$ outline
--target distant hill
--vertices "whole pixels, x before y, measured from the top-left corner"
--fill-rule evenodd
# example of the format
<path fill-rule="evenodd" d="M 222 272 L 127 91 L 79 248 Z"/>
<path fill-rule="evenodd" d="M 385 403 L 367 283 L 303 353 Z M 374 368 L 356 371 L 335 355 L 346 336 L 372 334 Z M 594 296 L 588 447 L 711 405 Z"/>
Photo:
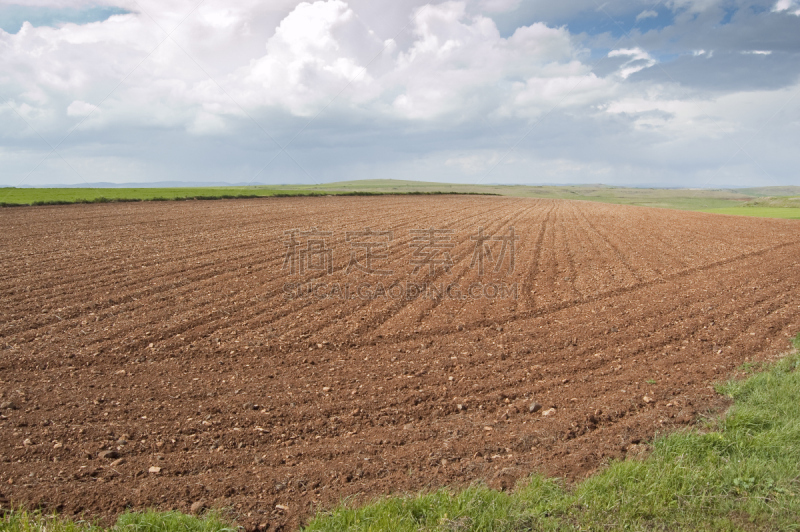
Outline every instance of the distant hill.
<path fill-rule="evenodd" d="M 796 196 L 800 195 L 800 186 L 772 186 L 768 187 L 756 187 L 752 188 L 732 189 L 740 193 L 758 196 Z"/>

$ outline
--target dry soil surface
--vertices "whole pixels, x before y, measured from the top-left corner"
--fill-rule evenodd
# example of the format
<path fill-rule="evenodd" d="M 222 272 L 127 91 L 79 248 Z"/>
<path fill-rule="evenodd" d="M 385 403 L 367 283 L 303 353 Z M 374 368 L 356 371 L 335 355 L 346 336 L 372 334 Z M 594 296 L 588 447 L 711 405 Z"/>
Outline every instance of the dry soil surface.
<path fill-rule="evenodd" d="M 732 375 L 743 362 L 777 357 L 800 328 L 800 223 L 570 201 L 446 196 L 424 197 L 295 198 L 36 207 L 0 209 L 0 505 L 22 504 L 111 519 L 123 509 L 225 507 L 246 528 L 295 529 L 316 512 L 353 495 L 360 501 L 384 494 L 465 485 L 480 479 L 502 490 L 534 471 L 576 480 L 635 450 L 656 435 L 692 423 L 698 415 L 725 405 L 711 385 Z"/>

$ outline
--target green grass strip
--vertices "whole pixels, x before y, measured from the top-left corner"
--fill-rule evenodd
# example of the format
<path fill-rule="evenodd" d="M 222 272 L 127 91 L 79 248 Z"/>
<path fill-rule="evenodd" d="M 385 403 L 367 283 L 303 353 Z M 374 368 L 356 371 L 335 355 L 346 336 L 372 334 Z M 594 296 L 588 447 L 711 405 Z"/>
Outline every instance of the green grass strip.
<path fill-rule="evenodd" d="M 775 218 L 792 219 L 800 219 L 800 208 L 794 207 L 771 207 L 749 206 L 732 207 L 711 209 L 704 209 L 703 212 L 732 215 Z"/>
<path fill-rule="evenodd" d="M 73 520 L 54 515 L 46 515 L 39 511 L 18 510 L 8 512 L 0 518 L 0 531 L 9 532 L 165 532 L 236 532 L 238 528 L 225 522 L 217 512 L 210 512 L 200 517 L 191 516 L 174 511 L 166 512 L 147 511 L 143 512 L 127 512 L 120 515 L 114 526 L 108 529 L 87 521 Z"/>
<path fill-rule="evenodd" d="M 20 189 L 10 188 L 0 189 L 0 207 L 56 205 L 153 201 L 209 200 L 230 199 L 244 199 L 268 197 L 319 197 L 332 195 L 343 196 L 417 195 L 498 195 L 490 191 L 404 190 L 399 191 L 339 190 L 328 191 L 323 190 L 283 187 L 170 187 L 164 188 L 28 188 Z"/>

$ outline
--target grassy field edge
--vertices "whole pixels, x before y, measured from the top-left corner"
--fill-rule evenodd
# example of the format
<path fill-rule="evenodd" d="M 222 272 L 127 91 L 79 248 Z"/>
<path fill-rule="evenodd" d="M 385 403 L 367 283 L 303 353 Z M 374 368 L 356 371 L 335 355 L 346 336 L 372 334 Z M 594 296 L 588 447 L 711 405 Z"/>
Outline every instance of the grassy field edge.
<path fill-rule="evenodd" d="M 761 189 L 675 189 L 616 187 L 599 185 L 476 185 L 378 179 L 330 183 L 319 185 L 266 185 L 193 187 L 69 188 L 0 188 L 0 207 L 155 201 L 169 201 L 293 197 L 415 195 L 488 195 L 527 198 L 580 200 L 614 204 L 696 211 L 712 213 L 777 218 L 800 218 L 800 187 L 769 187 Z"/>
<path fill-rule="evenodd" d="M 406 196 L 429 195 L 500 195 L 492 192 L 452 191 L 404 191 L 400 192 L 359 190 L 349 191 L 334 191 L 257 189 L 247 192 L 239 192 L 229 189 L 202 188 L 196 189 L 166 188 L 132 189 L 20 189 L 22 193 L 9 196 L 12 201 L 8 201 L 9 195 L 0 203 L 0 207 L 22 207 L 52 205 L 90 204 L 101 203 L 122 203 L 152 201 L 179 201 L 270 198 L 343 196 L 372 196 L 401 195 Z"/>
<path fill-rule="evenodd" d="M 649 446 L 648 456 L 611 463 L 607 468 L 569 489 L 557 480 L 533 475 L 510 493 L 494 491 L 479 483 L 461 491 L 442 489 L 431 493 L 383 498 L 355 507 L 345 502 L 336 509 L 318 514 L 303 530 L 307 532 L 338 531 L 421 531 L 624 530 L 797 530 L 800 503 L 800 341 L 800 333 L 792 341 L 795 349 L 773 364 L 747 364 L 739 370 L 750 374 L 749 378 L 718 384 L 717 391 L 733 398 L 733 406 L 724 416 L 702 421 L 693 428 L 656 438 Z M 236 529 L 215 511 L 198 518 L 176 512 L 145 512 L 123 513 L 111 530 L 115 532 L 224 532 Z M 12 532 L 101 532 L 102 526 L 20 509 L 0 511 L 0 530 Z"/>
<path fill-rule="evenodd" d="M 625 205 L 716 213 L 779 218 L 800 218 L 800 187 L 792 186 L 765 187 L 744 189 L 707 188 L 657 188 L 613 186 L 598 184 L 568 185 L 515 185 L 483 184 L 477 185 L 377 179 L 349 181 L 302 187 L 309 191 L 321 188 L 336 191 L 361 190 L 374 191 L 399 191 L 403 190 L 480 191 L 509 197 L 551 199 L 566 199 Z"/>

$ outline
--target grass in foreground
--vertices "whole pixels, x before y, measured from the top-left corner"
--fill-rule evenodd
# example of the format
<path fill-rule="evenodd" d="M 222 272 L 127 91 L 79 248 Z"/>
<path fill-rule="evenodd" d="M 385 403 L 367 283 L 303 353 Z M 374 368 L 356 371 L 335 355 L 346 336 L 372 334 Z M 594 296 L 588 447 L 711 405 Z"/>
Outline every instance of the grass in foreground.
<path fill-rule="evenodd" d="M 734 398 L 734 405 L 724 417 L 695 428 L 656 439 L 651 455 L 645 459 L 618 462 L 569 490 L 555 480 L 534 476 L 511 493 L 498 492 L 478 485 L 456 493 L 446 489 L 417 496 L 386 498 L 362 507 L 343 506 L 331 512 L 318 515 L 304 531 L 420 531 L 635 530 L 800 530 L 800 355 L 797 351 L 743 381 L 731 381 L 718 387 L 718 391 Z M 166 512 L 124 513 L 111 530 L 115 532 L 222 532 L 234 529 L 213 513 L 201 518 Z M 85 522 L 65 520 L 17 510 L 0 518 L 0 530 L 15 532 L 100 532 L 101 528 Z M 800 350 L 800 333 L 794 340 L 795 347 Z"/>
<path fill-rule="evenodd" d="M 0 530 L 10 532 L 103 532 L 107 530 L 111 532 L 235 532 L 237 528 L 224 522 L 217 513 L 209 513 L 202 517 L 195 517 L 176 512 L 130 512 L 120 515 L 114 526 L 109 530 L 90 522 L 69 520 L 58 516 L 48 516 L 38 512 L 31 512 L 20 510 L 6 514 L 0 518 Z"/>

